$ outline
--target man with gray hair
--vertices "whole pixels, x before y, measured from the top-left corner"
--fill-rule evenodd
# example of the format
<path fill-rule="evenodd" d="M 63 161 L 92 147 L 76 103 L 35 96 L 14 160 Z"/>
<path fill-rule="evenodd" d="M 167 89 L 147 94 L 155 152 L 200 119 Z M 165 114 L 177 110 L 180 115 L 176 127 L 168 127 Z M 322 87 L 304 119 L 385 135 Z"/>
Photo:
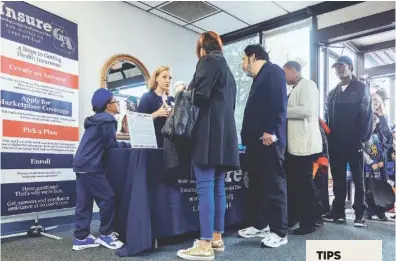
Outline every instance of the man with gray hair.
<path fill-rule="evenodd" d="M 323 146 L 319 123 L 318 124 L 319 114 L 319 92 L 316 84 L 311 80 L 303 78 L 301 74 L 301 65 L 295 61 L 289 61 L 283 67 L 285 74 L 287 84 L 293 87 L 288 97 L 287 117 L 287 151 L 285 161 L 288 190 L 288 210 L 289 226 L 293 226 L 299 221 L 299 227 L 292 232 L 296 235 L 303 235 L 315 232 L 316 217 L 315 208 L 316 203 L 315 194 L 315 188 L 312 171 L 313 172 L 314 155 L 322 152 Z"/>

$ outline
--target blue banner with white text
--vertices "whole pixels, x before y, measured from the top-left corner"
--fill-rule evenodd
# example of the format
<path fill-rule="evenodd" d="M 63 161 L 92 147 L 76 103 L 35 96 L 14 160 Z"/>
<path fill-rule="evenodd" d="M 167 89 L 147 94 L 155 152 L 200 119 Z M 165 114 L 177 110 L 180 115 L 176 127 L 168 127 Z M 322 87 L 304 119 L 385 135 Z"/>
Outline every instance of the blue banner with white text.
<path fill-rule="evenodd" d="M 1 150 L 1 216 L 25 214 L 75 207 L 76 200 L 75 175 L 72 166 L 73 156 L 77 148 L 79 139 L 79 84 L 78 51 L 78 28 L 77 24 L 23 1 L 2 1 L 1 6 L 1 47 L 0 62 L 1 76 L 0 109 L 2 115 L 0 125 L 2 129 L 0 142 Z"/>
<path fill-rule="evenodd" d="M 40 49 L 74 60 L 78 61 L 77 28 L 77 24 L 45 11 L 25 2 L 19 1 L 5 1 L 1 3 L 1 37 L 9 40 Z"/>
<path fill-rule="evenodd" d="M 2 90 L 1 93 L 1 107 L 16 109 L 21 110 L 25 110 L 35 112 L 67 116 L 72 117 L 72 103 L 58 100 L 51 99 L 35 96 L 18 93 L 10 92 Z"/>

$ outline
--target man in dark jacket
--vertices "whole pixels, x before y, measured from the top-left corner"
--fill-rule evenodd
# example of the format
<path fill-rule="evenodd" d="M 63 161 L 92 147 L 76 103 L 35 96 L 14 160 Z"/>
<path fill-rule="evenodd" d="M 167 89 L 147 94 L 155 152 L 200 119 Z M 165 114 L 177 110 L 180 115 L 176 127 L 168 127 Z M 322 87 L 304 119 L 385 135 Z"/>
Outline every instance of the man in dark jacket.
<path fill-rule="evenodd" d="M 117 121 L 113 115 L 119 113 L 119 103 L 114 98 L 112 93 L 108 89 L 101 88 L 96 91 L 92 98 L 92 106 L 96 114 L 91 117 L 86 118 L 84 125 L 85 131 L 79 145 L 73 161 L 73 169 L 76 174 L 76 186 L 77 198 L 75 214 L 76 229 L 74 233 L 75 237 L 73 241 L 73 250 L 81 250 L 102 245 L 111 249 L 117 249 L 123 246 L 123 242 L 119 241 L 114 231 L 114 193 L 107 179 L 104 168 L 109 148 L 118 147 L 130 147 L 130 145 L 125 143 L 118 143 L 116 140 Z M 94 199 L 100 210 L 100 214 L 101 224 L 99 229 L 100 235 L 98 239 L 90 234 L 90 227 L 93 204 Z"/>
<path fill-rule="evenodd" d="M 325 221 L 345 222 L 345 202 L 347 190 L 346 183 L 346 169 L 347 161 L 350 165 L 355 189 L 355 195 L 353 207 L 355 211 L 355 218 L 354 225 L 357 227 L 365 227 L 365 222 L 364 218 L 367 207 L 365 200 L 365 196 L 363 162 L 363 148 L 362 144 L 371 138 L 373 114 L 369 89 L 365 84 L 361 82 L 352 74 L 353 70 L 353 64 L 351 59 L 346 56 L 340 56 L 333 66 L 341 82 L 328 94 L 325 115 L 325 119 L 331 131 L 328 137 L 330 162 L 333 181 L 334 200 L 331 211 L 323 216 Z"/>
<path fill-rule="evenodd" d="M 264 237 L 260 244 L 270 247 L 278 247 L 287 243 L 287 232 L 288 226 L 286 177 L 283 169 L 283 165 L 286 142 L 286 120 L 287 98 L 286 81 L 283 69 L 270 62 L 268 55 L 260 45 L 251 45 L 246 47 L 243 66 L 244 71 L 250 76 L 254 78 L 245 109 L 241 133 L 242 144 L 246 146 L 247 165 L 250 181 L 249 186 L 252 196 L 251 201 L 253 205 L 253 225 L 238 232 L 241 237 L 249 238 L 254 237 Z"/>

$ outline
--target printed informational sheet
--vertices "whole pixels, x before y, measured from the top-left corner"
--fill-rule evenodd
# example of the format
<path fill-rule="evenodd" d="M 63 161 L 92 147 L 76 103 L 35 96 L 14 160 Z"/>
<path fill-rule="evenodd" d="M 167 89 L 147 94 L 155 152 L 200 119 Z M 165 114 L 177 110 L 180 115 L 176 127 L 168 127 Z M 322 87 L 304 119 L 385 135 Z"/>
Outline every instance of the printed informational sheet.
<path fill-rule="evenodd" d="M 155 132 L 153 119 L 151 114 L 147 114 L 128 111 L 127 116 L 128 126 L 130 135 L 131 147 L 134 148 L 157 148 L 157 144 Z"/>
<path fill-rule="evenodd" d="M 22 214 L 74 207 L 76 198 L 75 175 L 72 170 L 72 161 L 79 139 L 79 103 L 77 25 L 74 23 L 24 2 L 1 2 L 1 122 L 0 126 L 1 134 L 1 198 L 2 216 Z"/>

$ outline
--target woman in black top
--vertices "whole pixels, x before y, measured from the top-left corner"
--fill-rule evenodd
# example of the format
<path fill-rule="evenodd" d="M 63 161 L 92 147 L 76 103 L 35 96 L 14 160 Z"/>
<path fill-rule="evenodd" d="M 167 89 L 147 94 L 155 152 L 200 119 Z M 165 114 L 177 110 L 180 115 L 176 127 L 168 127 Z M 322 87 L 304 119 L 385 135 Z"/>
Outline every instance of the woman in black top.
<path fill-rule="evenodd" d="M 239 162 L 238 139 L 234 115 L 234 111 L 236 99 L 236 83 L 232 74 L 222 53 L 222 42 L 220 36 L 213 32 L 207 32 L 202 34 L 198 42 L 196 50 L 199 59 L 193 79 L 189 88 L 183 95 L 190 98 L 199 109 L 199 114 L 192 133 L 191 143 L 192 147 L 192 163 L 196 180 L 196 187 L 198 195 L 200 230 L 200 239 L 190 248 L 178 251 L 177 255 L 183 259 L 190 260 L 214 260 L 214 251 L 224 251 L 224 243 L 221 236 L 224 231 L 225 212 L 226 208 L 225 179 L 225 172 L 239 169 Z"/>
<path fill-rule="evenodd" d="M 155 131 L 157 142 L 158 147 L 162 149 L 164 138 L 161 133 L 161 130 L 165 123 L 171 109 L 172 104 L 174 101 L 173 97 L 168 96 L 171 82 L 172 78 L 170 68 L 166 66 L 161 66 L 155 70 L 148 82 L 148 86 L 150 91 L 144 94 L 141 99 L 138 107 L 137 112 L 151 114 L 153 118 L 154 122 Z"/>

